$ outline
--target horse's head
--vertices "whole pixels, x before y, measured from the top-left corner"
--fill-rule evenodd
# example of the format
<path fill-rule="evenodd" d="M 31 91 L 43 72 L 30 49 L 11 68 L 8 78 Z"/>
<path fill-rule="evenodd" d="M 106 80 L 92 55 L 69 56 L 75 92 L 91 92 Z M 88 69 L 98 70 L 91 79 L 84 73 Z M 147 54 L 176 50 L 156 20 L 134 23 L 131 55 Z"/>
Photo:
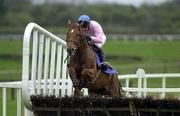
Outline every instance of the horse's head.
<path fill-rule="evenodd" d="M 84 35 L 83 34 L 81 30 L 81 24 L 75 23 L 71 23 L 70 19 L 68 22 L 69 30 L 68 29 L 66 40 L 68 49 L 67 47 L 67 51 L 69 55 L 74 55 L 75 51 L 83 44 L 82 39 Z"/>

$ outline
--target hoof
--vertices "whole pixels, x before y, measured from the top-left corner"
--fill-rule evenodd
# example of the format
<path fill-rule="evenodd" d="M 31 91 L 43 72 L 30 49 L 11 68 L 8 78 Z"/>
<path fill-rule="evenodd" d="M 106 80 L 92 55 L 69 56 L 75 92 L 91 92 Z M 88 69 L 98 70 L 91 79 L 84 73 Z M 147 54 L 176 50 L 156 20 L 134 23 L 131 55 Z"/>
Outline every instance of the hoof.
<path fill-rule="evenodd" d="M 75 97 L 78 97 L 83 95 L 81 91 L 79 89 L 75 89 L 74 94 Z"/>

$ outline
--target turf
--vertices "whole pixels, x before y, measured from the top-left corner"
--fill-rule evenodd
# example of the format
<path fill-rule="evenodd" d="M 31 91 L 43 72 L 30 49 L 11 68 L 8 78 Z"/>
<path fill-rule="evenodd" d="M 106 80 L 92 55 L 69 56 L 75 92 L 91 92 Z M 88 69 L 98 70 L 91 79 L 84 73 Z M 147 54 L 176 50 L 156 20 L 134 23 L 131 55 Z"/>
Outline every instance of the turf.
<path fill-rule="evenodd" d="M 172 41 L 174 42 L 166 41 L 148 41 L 150 42 L 144 41 L 123 41 L 108 41 L 106 45 L 104 47 L 106 55 L 107 54 L 114 54 L 124 56 L 122 55 L 136 56 L 140 57 L 144 60 L 142 61 L 151 62 L 158 61 L 165 62 L 180 61 L 180 41 Z"/>
<path fill-rule="evenodd" d="M 104 50 L 106 55 L 115 55 L 120 57 L 121 58 L 113 59 L 107 59 L 111 64 L 121 72 L 121 74 L 134 73 L 139 68 L 143 68 L 149 73 L 153 73 L 172 72 L 179 72 L 180 70 L 180 45 L 180 41 L 107 41 L 106 45 L 104 46 Z M 139 60 L 136 59 L 138 58 Z"/>
<path fill-rule="evenodd" d="M 0 55 L 5 54 L 22 54 L 22 48 L 23 44 L 22 40 L 1 40 L 0 43 Z"/>

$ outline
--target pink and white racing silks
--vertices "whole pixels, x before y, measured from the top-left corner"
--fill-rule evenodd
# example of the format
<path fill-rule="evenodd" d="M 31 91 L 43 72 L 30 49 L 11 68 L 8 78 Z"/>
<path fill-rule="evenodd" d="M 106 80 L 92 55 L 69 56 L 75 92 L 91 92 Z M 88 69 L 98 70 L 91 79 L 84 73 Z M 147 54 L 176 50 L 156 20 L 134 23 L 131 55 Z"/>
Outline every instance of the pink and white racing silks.
<path fill-rule="evenodd" d="M 90 36 L 90 37 L 97 47 L 101 48 L 104 44 L 106 41 L 106 37 L 101 26 L 98 22 L 94 21 L 90 21 L 90 25 L 88 29 L 87 30 L 83 30 L 83 32 L 86 36 Z"/>

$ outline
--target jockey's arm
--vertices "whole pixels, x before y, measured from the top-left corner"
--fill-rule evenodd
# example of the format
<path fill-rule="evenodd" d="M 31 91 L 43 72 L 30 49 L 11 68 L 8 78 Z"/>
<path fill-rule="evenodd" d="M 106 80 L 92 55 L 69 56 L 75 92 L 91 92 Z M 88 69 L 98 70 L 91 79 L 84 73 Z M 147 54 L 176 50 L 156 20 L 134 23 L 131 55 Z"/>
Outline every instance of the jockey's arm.
<path fill-rule="evenodd" d="M 90 29 L 92 33 L 90 36 L 90 37 L 94 43 L 103 43 L 104 39 L 103 41 L 104 37 L 103 39 L 104 34 L 103 30 L 101 26 L 98 22 L 94 21 L 91 21 L 91 24 Z"/>
<path fill-rule="evenodd" d="M 95 43 L 102 43 L 103 41 L 103 34 L 99 32 L 97 34 L 96 32 L 94 36 L 90 36 L 90 37 L 93 41 Z"/>

